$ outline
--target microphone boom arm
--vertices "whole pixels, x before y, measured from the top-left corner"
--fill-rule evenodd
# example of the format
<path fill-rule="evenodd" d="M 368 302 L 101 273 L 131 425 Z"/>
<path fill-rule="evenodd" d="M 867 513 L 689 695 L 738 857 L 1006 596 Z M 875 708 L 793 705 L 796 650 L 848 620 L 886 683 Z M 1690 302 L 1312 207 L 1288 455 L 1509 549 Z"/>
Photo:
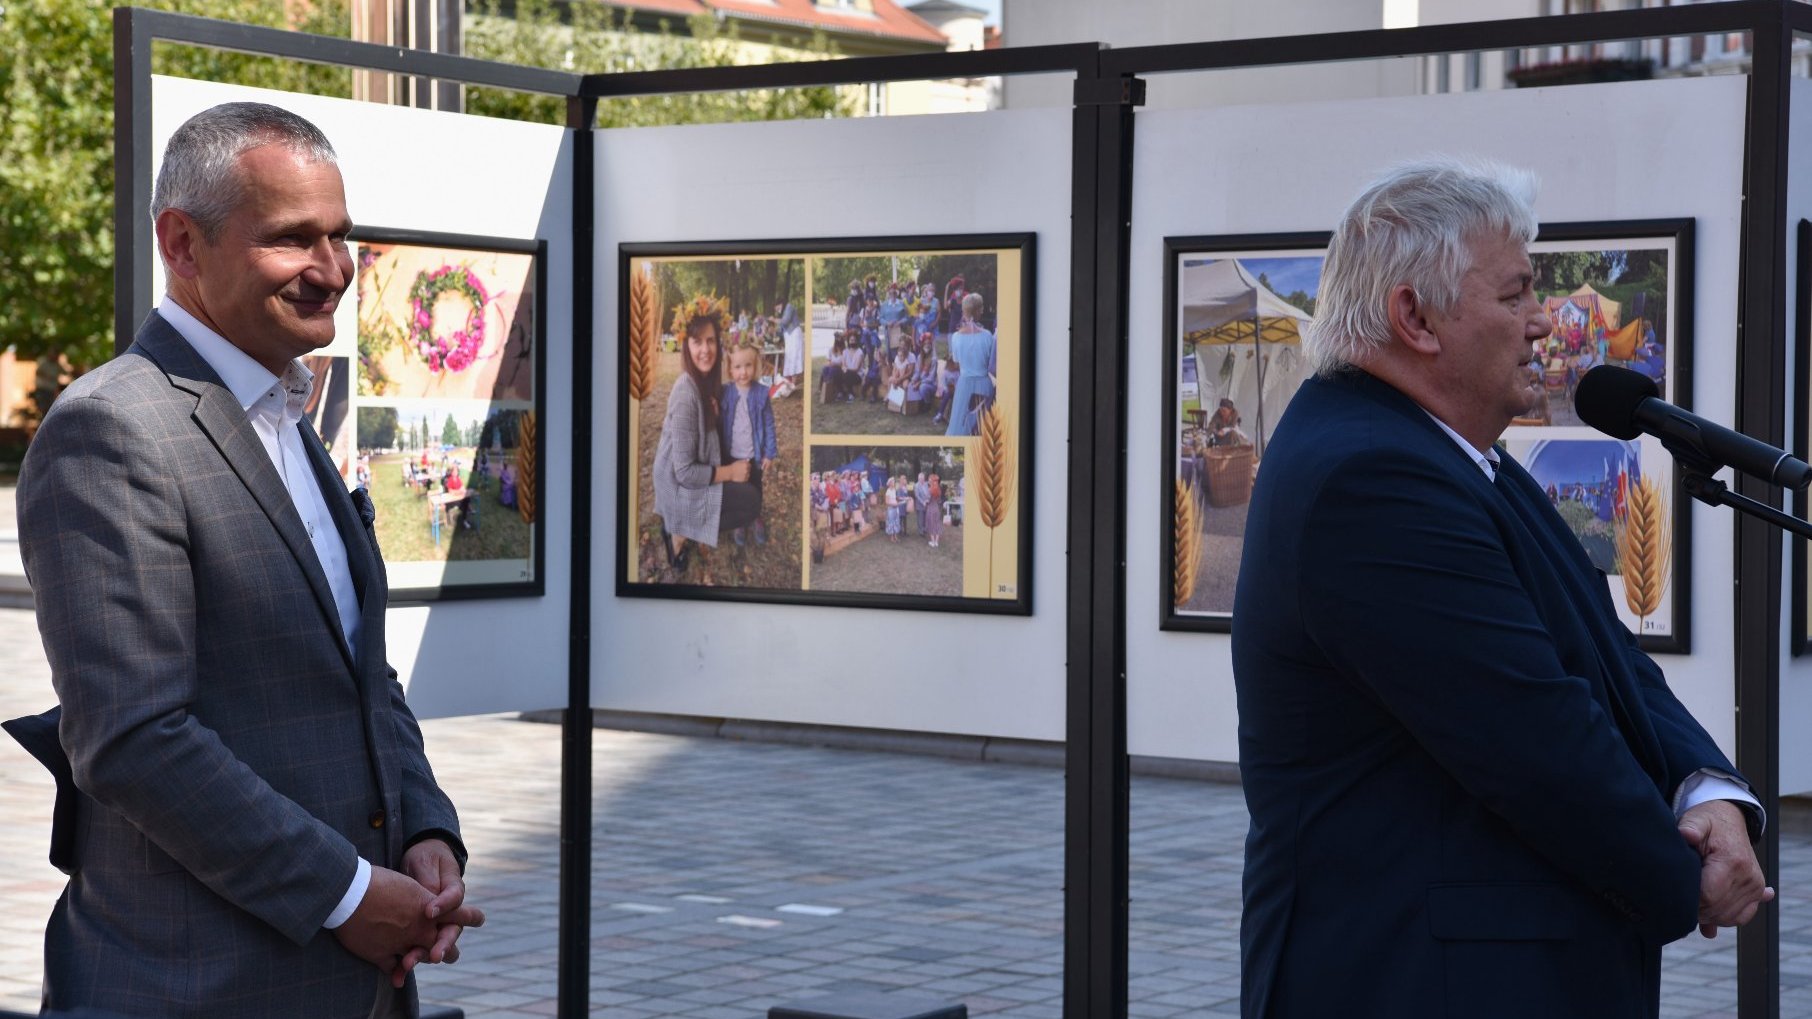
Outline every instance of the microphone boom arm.
<path fill-rule="evenodd" d="M 1737 511 L 1751 515 L 1802 538 L 1812 539 L 1812 522 L 1785 513 L 1759 501 L 1730 490 L 1726 484 L 1687 460 L 1682 458 L 1684 488 L 1689 496 L 1712 506 L 1728 506 Z"/>

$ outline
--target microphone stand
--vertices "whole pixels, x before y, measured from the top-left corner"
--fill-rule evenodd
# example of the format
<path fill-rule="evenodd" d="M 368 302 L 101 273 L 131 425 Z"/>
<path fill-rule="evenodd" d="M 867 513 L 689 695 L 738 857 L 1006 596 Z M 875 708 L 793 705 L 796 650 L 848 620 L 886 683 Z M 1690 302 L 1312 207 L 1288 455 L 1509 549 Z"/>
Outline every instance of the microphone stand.
<path fill-rule="evenodd" d="M 1683 469 L 1683 485 L 1689 496 L 1712 506 L 1728 506 L 1737 511 L 1751 515 L 1802 538 L 1812 539 L 1812 522 L 1790 515 L 1761 502 L 1730 490 L 1725 483 L 1712 476 L 1724 466 L 1689 449 L 1664 440 L 1663 444 L 1674 456 Z"/>

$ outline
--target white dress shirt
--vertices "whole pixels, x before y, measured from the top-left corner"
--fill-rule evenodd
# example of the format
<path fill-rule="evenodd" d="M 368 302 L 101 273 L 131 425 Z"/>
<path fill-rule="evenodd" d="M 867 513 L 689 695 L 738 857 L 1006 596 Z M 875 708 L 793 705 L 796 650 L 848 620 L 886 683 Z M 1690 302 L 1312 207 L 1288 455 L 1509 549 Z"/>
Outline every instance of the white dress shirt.
<path fill-rule="evenodd" d="M 1746 784 L 1734 776 L 1716 769 L 1701 769 L 1684 779 L 1675 793 L 1672 806 L 1677 819 L 1693 807 L 1712 800 L 1727 800 L 1751 806 L 1764 828 L 1766 819 L 1765 810 Z M 1482 453 L 1443 421 L 1424 409 L 1430 418 L 1481 470 L 1494 485 L 1501 460 L 1495 446 Z"/>
<path fill-rule="evenodd" d="M 281 379 L 195 317 L 166 294 L 156 310 L 181 335 L 220 378 L 244 410 L 301 519 L 331 591 L 342 632 L 356 661 L 361 633 L 361 609 L 349 567 L 345 543 L 335 525 L 304 448 L 299 425 L 314 383 L 314 375 L 298 361 L 289 362 Z M 370 863 L 360 857 L 351 887 L 323 926 L 330 929 L 341 925 L 360 903 L 370 881 Z"/>

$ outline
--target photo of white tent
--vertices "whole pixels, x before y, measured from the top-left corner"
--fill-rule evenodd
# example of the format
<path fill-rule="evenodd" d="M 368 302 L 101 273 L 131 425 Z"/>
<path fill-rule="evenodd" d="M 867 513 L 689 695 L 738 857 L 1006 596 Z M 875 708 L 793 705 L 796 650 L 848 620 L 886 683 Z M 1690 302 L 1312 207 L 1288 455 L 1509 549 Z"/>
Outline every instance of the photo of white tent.
<path fill-rule="evenodd" d="M 1262 283 L 1238 259 L 1226 258 L 1186 266 L 1182 271 L 1180 291 L 1181 334 L 1185 355 L 1196 358 L 1201 407 L 1210 417 L 1221 399 L 1230 399 L 1244 419 L 1258 457 L 1262 458 L 1266 440 L 1276 418 L 1306 376 L 1306 362 L 1301 351 L 1302 332 L 1312 318 L 1309 313 L 1285 301 Z"/>
<path fill-rule="evenodd" d="M 1182 252 L 1177 256 L 1173 314 L 1181 380 L 1194 380 L 1170 395 L 1176 411 L 1176 478 L 1192 487 L 1200 533 L 1193 556 L 1197 560 L 1186 595 L 1177 588 L 1177 614 L 1212 617 L 1230 617 L 1251 488 L 1280 417 L 1311 370 L 1302 351 L 1302 338 L 1311 320 L 1324 254 L 1318 249 L 1279 249 L 1228 253 Z"/>

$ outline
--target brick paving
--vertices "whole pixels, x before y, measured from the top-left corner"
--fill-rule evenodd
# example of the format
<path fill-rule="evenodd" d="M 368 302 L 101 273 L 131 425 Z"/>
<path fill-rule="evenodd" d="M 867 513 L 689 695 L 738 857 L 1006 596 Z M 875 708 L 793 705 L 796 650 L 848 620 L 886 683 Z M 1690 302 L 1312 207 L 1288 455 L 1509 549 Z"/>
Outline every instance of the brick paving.
<path fill-rule="evenodd" d="M 1061 1013 L 1062 774 L 1058 769 L 602 730 L 596 734 L 592 1013 L 624 1018 L 754 1019 L 775 1003 L 834 991 L 905 989 L 966 1001 L 972 1013 L 1016 1019 L 1056 1019 Z M 474 1019 L 552 1015 L 556 967 L 559 729 L 506 715 L 431 720 L 424 725 L 434 766 L 459 807 L 471 851 L 470 894 L 489 911 L 490 925 L 466 935 L 459 964 L 422 970 L 423 1000 L 460 1006 Z M 1239 871 L 1246 819 L 1238 787 L 1141 776 L 1133 789 L 1131 1008 L 1132 1019 L 1236 1014 Z M 52 787 L 35 763 L 8 741 L 0 745 L 0 1009 L 36 1010 L 43 923 L 63 881 L 43 860 Z M 1783 1016 L 1812 1018 L 1812 836 L 1783 836 Z M 1664 1017 L 1735 1015 L 1734 937 L 1707 942 L 1695 936 L 1667 949 Z M 48 676 L 29 611 L 0 609 L 0 718 L 49 704 Z"/>

